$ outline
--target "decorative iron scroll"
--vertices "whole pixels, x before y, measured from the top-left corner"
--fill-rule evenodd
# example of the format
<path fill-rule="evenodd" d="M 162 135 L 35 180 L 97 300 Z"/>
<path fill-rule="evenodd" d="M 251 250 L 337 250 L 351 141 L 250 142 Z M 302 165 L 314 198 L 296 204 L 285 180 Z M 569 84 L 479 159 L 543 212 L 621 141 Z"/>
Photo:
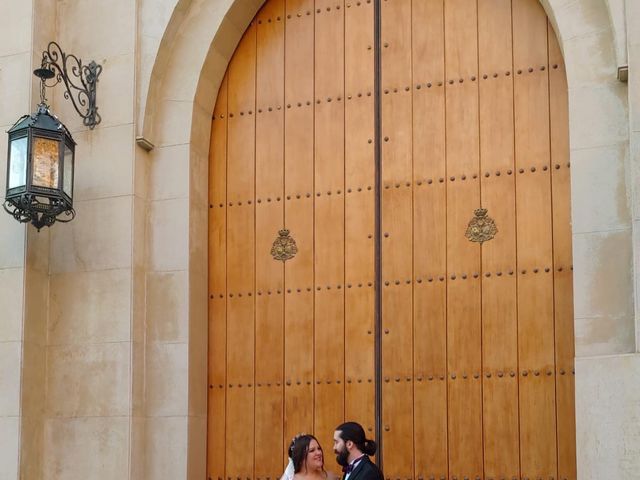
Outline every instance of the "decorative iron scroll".
<path fill-rule="evenodd" d="M 279 235 L 274 242 L 271 249 L 271 254 L 275 260 L 285 261 L 294 257 L 298 250 L 295 240 L 289 236 L 289 230 L 285 229 L 278 231 Z"/>
<path fill-rule="evenodd" d="M 87 66 L 79 58 L 72 54 L 66 54 L 57 43 L 52 41 L 48 46 L 47 50 L 43 51 L 41 68 L 35 70 L 34 74 L 42 80 L 42 87 L 41 97 L 44 97 L 44 87 L 50 88 L 62 82 L 65 87 L 64 97 L 70 100 L 78 113 L 83 119 L 83 124 L 91 129 L 101 122 L 101 117 L 97 112 L 98 108 L 96 104 L 96 86 L 103 67 L 92 60 Z M 56 77 L 52 84 L 46 84 L 46 80 Z"/>
<path fill-rule="evenodd" d="M 480 207 L 474 211 L 474 218 L 471 219 L 468 225 L 465 235 L 470 241 L 481 243 L 493 239 L 498 230 L 494 220 L 491 217 L 487 216 L 488 210 Z"/>

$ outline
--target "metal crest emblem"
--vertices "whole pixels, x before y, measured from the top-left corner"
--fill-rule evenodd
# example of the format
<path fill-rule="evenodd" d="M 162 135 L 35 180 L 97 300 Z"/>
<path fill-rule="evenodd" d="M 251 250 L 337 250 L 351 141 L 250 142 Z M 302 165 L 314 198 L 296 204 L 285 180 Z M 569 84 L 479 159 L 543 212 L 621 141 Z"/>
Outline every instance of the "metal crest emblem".
<path fill-rule="evenodd" d="M 498 230 L 494 220 L 491 217 L 487 216 L 488 210 L 480 207 L 474 211 L 474 218 L 471 219 L 469 223 L 465 234 L 466 238 L 473 242 L 483 243 L 484 242 L 493 239 Z"/>
<path fill-rule="evenodd" d="M 279 235 L 274 242 L 271 249 L 271 254 L 275 260 L 285 261 L 294 257 L 298 251 L 298 249 L 295 240 L 289 236 L 289 230 L 284 229 L 279 231 Z"/>

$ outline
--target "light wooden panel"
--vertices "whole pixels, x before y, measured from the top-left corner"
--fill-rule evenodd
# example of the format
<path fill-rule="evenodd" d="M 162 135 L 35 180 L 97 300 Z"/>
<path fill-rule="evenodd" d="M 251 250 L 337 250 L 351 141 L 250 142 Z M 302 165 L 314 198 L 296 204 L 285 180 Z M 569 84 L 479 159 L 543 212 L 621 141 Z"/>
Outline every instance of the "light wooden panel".
<path fill-rule="evenodd" d="M 256 205 L 255 227 L 256 231 L 256 267 L 255 386 L 255 476 L 259 479 L 278 476 L 282 469 L 282 459 L 264 445 L 281 445 L 283 441 L 283 391 L 276 383 L 282 382 L 284 363 L 284 267 L 282 262 L 274 260 L 270 254 L 271 246 L 280 229 L 284 227 L 284 13 L 284 0 L 270 0 L 257 15 L 256 100 L 258 111 L 256 118 L 256 201 L 261 200 Z M 283 292 L 281 295 L 268 295 L 269 290 Z M 268 197 L 275 201 L 267 202 Z"/>
<path fill-rule="evenodd" d="M 285 303 L 285 394 L 283 462 L 286 458 L 286 450 L 292 437 L 299 432 L 313 432 L 313 360 L 314 336 L 313 320 L 314 316 L 314 198 L 313 164 L 314 86 L 314 0 L 286 0 L 285 62 L 285 194 L 287 199 L 285 205 L 285 225 L 296 240 L 298 252 L 294 260 L 285 262 L 285 288 L 295 290 L 295 294 L 287 295 Z"/>
<path fill-rule="evenodd" d="M 479 161 L 478 130 L 477 33 L 477 14 L 475 2 L 456 0 L 445 2 L 445 24 L 446 122 L 447 196 L 447 304 L 448 378 L 449 458 L 450 476 L 474 478 L 482 473 L 482 440 L 481 343 L 481 289 L 478 274 L 480 270 L 480 246 L 465 239 L 466 227 L 480 201 L 480 191 L 478 177 Z"/>
<path fill-rule="evenodd" d="M 245 34 L 229 67 L 228 88 L 227 207 L 227 378 L 228 385 L 227 400 L 227 425 L 237 425 L 237 429 L 226 431 L 226 463 L 227 477 L 252 477 L 254 473 L 254 362 L 255 358 L 254 337 L 255 313 L 253 293 L 255 278 L 255 205 L 247 202 L 254 197 L 255 153 L 255 118 L 248 110 L 255 112 L 255 77 L 256 29 L 253 23 Z"/>
<path fill-rule="evenodd" d="M 551 159 L 553 209 L 553 221 L 555 336 L 557 428 L 558 456 L 558 478 L 572 480 L 577 479 L 576 466 L 576 437 L 575 424 L 574 345 L 572 251 L 569 146 L 568 117 L 568 96 L 566 76 L 562 55 L 552 27 L 548 22 L 549 54 L 549 64 Z"/>
<path fill-rule="evenodd" d="M 345 382 L 345 419 L 356 421 L 362 424 L 369 438 L 374 438 L 375 412 L 374 316 L 375 300 L 374 277 L 375 248 L 374 145 L 374 108 L 373 85 L 374 81 L 373 30 L 373 3 L 352 4 L 345 11 L 345 175 Z"/>
<path fill-rule="evenodd" d="M 481 203 L 498 226 L 499 232 L 494 239 L 482 244 L 482 317 L 483 397 L 484 469 L 487 478 L 519 477 L 518 377 L 516 277 L 515 273 L 516 257 L 513 98 L 511 15 L 511 0 L 478 0 L 478 14 L 480 113 Z"/>
<path fill-rule="evenodd" d="M 208 406 L 207 465 L 208 478 L 220 480 L 225 479 L 226 419 L 226 302 L 227 298 L 226 283 L 226 195 L 227 99 L 227 76 L 225 75 L 219 91 L 211 127 L 209 185 L 209 325 L 208 358 L 208 381 L 209 385 Z"/>
<path fill-rule="evenodd" d="M 385 443 L 394 446 L 384 451 L 385 474 L 389 477 L 407 479 L 414 476 L 413 459 L 413 250 L 412 118 L 411 35 L 411 0 L 398 0 L 391 2 L 381 2 L 382 27 L 381 119 L 382 127 L 382 216 L 381 221 L 383 236 L 381 240 L 382 262 L 382 328 L 382 352 L 383 362 L 382 409 Z"/>
<path fill-rule="evenodd" d="M 513 2 L 513 41 L 515 77 L 514 81 L 515 145 L 517 176 L 516 180 L 518 287 L 518 339 L 520 378 L 520 451 L 522 477 L 557 476 L 555 387 L 554 376 L 554 320 L 552 260 L 552 226 L 549 137 L 549 115 L 547 43 L 547 19 L 541 6 L 536 2 L 518 0 Z"/>
<path fill-rule="evenodd" d="M 444 281 L 439 281 L 446 271 L 446 186 L 437 179 L 445 177 L 445 119 L 444 74 L 444 4 L 442 0 L 414 0 L 412 5 L 413 175 L 413 254 L 414 276 L 413 334 L 414 338 L 414 461 L 416 477 L 437 478 L 448 475 L 447 440 L 446 322 L 446 287 Z"/>
<path fill-rule="evenodd" d="M 314 262 L 316 291 L 315 302 L 315 339 L 314 343 L 315 367 L 314 431 L 322 446 L 332 445 L 334 429 L 344 418 L 344 211 L 344 2 L 331 0 L 316 0 L 315 51 L 315 123 L 314 168 L 316 197 L 315 202 L 315 244 Z"/>

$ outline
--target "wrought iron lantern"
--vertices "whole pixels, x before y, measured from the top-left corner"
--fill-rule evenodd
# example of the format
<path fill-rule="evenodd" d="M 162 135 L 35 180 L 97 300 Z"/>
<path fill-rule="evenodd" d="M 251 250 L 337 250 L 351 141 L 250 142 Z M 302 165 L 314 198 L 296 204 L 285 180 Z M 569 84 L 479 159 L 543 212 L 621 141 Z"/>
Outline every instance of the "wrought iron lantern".
<path fill-rule="evenodd" d="M 73 185 L 75 142 L 67 129 L 49 110 L 46 104 L 41 102 L 36 113 L 23 116 L 8 132 L 9 138 L 6 200 L 4 204 L 4 209 L 20 222 L 30 222 L 39 230 L 45 226 L 50 226 L 56 221 L 68 222 L 74 218 L 75 214 L 73 207 Z"/>
<path fill-rule="evenodd" d="M 56 222 L 67 222 L 74 219 L 73 196 L 75 154 L 75 143 L 69 131 L 50 110 L 45 97 L 45 89 L 63 81 L 66 88 L 64 96 L 72 101 L 74 107 L 82 117 L 85 125 L 92 129 L 101 119 L 97 113 L 95 88 L 101 67 L 93 62 L 86 66 L 75 56 L 65 54 L 55 42 L 51 42 L 47 51 L 43 52 L 42 66 L 33 73 L 41 79 L 41 99 L 35 113 L 21 117 L 8 131 L 8 152 L 5 210 L 21 223 L 30 222 L 39 230 Z M 68 76 L 69 70 L 80 79 L 80 87 Z M 55 78 L 53 85 L 47 85 L 45 81 Z M 79 106 L 88 110 L 84 113 L 79 110 Z"/>

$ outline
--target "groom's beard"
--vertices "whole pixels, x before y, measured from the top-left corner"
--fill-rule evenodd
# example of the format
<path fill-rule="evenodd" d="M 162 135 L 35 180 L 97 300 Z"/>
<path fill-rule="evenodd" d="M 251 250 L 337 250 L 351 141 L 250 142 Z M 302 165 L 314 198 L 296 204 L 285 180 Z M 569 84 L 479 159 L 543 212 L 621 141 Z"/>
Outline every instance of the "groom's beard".
<path fill-rule="evenodd" d="M 344 467 L 348 466 L 348 461 L 349 453 L 346 449 L 346 448 L 340 451 L 339 451 L 336 457 L 336 460 L 339 465 Z"/>

